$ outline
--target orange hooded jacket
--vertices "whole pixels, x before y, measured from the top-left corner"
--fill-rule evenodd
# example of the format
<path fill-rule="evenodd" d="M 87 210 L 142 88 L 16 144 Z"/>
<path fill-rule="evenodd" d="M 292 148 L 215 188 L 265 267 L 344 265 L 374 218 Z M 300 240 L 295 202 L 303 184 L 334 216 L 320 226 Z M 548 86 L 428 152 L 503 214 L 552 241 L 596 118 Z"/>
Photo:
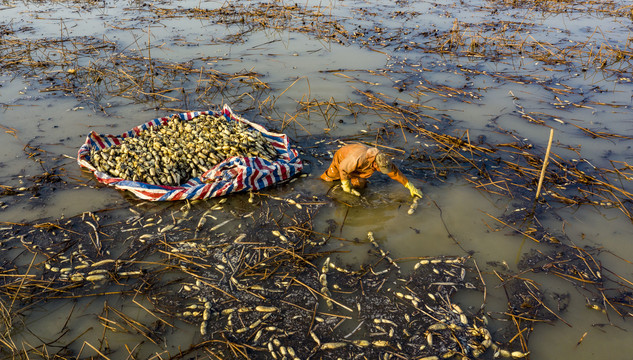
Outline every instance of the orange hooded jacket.
<path fill-rule="evenodd" d="M 326 181 L 343 180 L 350 180 L 353 187 L 363 187 L 366 183 L 366 179 L 370 177 L 375 171 L 380 171 L 375 161 L 376 156 L 379 152 L 378 148 L 369 147 L 359 143 L 352 143 L 344 146 L 337 150 L 333 158 L 332 163 L 325 173 L 321 174 L 321 179 Z M 391 169 L 386 174 L 392 179 L 406 186 L 408 180 L 396 166 L 391 163 Z"/>

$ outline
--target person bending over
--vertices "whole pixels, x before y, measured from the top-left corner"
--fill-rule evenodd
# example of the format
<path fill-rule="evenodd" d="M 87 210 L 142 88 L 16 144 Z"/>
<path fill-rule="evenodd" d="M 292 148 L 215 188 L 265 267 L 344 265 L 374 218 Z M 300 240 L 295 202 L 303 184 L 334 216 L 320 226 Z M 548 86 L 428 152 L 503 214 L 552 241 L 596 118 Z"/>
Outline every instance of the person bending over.
<path fill-rule="evenodd" d="M 387 175 L 392 179 L 397 181 L 403 185 L 409 190 L 412 197 L 418 197 L 422 198 L 422 192 L 415 187 L 390 160 L 388 155 L 373 147 L 369 147 L 359 143 L 353 143 L 344 146 L 337 150 L 329 167 L 321 176 L 321 179 L 329 182 L 341 179 L 341 186 L 344 191 L 359 197 L 360 193 L 353 188 L 362 188 L 366 186 L 367 180 L 376 170 Z"/>

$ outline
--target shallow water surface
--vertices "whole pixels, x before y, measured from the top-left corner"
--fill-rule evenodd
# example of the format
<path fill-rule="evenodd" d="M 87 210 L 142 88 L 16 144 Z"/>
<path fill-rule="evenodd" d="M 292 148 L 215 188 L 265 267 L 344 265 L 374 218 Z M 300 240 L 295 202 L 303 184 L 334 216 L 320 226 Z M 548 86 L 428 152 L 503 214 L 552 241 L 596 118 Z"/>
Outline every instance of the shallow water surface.
<path fill-rule="evenodd" d="M 303 158 L 306 176 L 258 192 L 257 199 L 313 199 L 318 206 L 311 218 L 315 240 L 326 241 L 319 249 L 339 265 L 358 270 L 376 262 L 376 250 L 368 239 L 368 231 L 406 275 L 420 258 L 466 256 L 477 289 L 461 289 L 453 298 L 469 315 L 488 318 L 493 339 L 505 339 L 515 350 L 523 340 L 531 359 L 624 357 L 630 350 L 632 274 L 632 172 L 631 22 L 625 11 L 604 12 L 590 2 L 570 3 L 569 12 L 545 10 L 530 2 L 469 1 L 465 2 L 347 1 L 289 3 L 170 1 L 53 2 L 5 1 L 0 6 L 0 211 L 0 226 L 7 229 L 19 224 L 54 230 L 64 219 L 102 214 L 108 225 L 90 241 L 112 241 L 111 258 L 142 249 L 137 230 L 125 232 L 136 212 L 176 221 L 181 215 L 193 223 L 210 213 L 205 230 L 233 216 L 242 218 L 217 231 L 217 236 L 237 236 L 251 225 L 248 215 L 263 209 L 244 194 L 229 195 L 222 205 L 214 199 L 181 211 L 186 204 L 150 204 L 97 182 L 92 174 L 79 168 L 75 155 L 90 131 L 117 135 L 154 118 L 189 110 L 216 110 L 225 103 L 243 117 L 289 135 Z M 34 355 L 65 348 L 61 356 L 77 357 L 142 358 L 222 357 L 189 348 L 204 341 L 197 321 L 153 308 L 151 299 L 163 295 L 181 297 L 192 273 L 156 266 L 179 258 L 169 248 L 141 261 L 144 273 L 157 271 L 150 282 L 128 289 L 123 282 L 86 282 L 93 296 L 72 298 L 50 296 L 49 301 L 13 300 L 16 288 L 5 282 L 1 305 L 18 312 L 8 334 L 14 345 L 0 352 L 5 357 Z M 394 162 L 425 195 L 414 214 L 407 213 L 412 200 L 404 187 L 377 173 L 357 200 L 318 178 L 339 146 L 355 140 L 375 145 L 393 155 Z M 515 278 L 537 284 L 544 307 L 524 336 L 517 336 L 517 326 L 509 315 L 508 284 Z M 621 305 L 610 307 L 595 286 L 550 269 L 571 260 L 553 257 L 582 248 L 602 268 L 604 292 Z M 6 251 L 4 274 L 45 274 L 46 257 L 17 244 Z M 550 129 L 554 129 L 550 168 L 540 203 L 533 200 Z M 349 332 L 361 326 L 356 312 L 340 327 Z M 584 183 L 578 169 L 596 181 Z M 115 227 L 116 239 L 103 238 Z M 321 257 L 313 261 L 315 269 L 323 264 Z M 631 9 L 625 2 L 616 2 L 621 9 Z M 162 235 L 152 227 L 146 234 Z M 328 312 L 322 300 L 318 311 Z M 493 358 L 490 349 L 481 358 Z"/>

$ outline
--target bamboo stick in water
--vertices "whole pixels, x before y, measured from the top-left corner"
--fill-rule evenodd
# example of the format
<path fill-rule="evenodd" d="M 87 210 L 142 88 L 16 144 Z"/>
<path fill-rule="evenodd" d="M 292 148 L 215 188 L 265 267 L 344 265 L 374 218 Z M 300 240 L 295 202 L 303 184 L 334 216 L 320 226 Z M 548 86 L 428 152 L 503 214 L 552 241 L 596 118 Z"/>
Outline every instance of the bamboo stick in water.
<path fill-rule="evenodd" d="M 552 140 L 553 138 L 554 129 L 552 128 L 551 127 L 550 132 L 549 139 L 545 157 L 538 184 L 535 200 L 539 198 L 540 193 L 546 169 L 548 163 Z"/>

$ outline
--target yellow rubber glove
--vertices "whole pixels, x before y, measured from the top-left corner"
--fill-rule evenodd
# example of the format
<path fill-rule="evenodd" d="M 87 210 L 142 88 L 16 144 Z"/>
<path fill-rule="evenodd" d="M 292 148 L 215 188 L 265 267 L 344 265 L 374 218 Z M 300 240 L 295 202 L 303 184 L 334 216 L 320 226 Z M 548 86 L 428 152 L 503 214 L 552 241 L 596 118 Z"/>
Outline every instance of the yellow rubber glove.
<path fill-rule="evenodd" d="M 351 187 L 351 184 L 349 179 L 347 180 L 341 180 L 341 186 L 344 191 L 351 194 L 356 196 L 360 196 L 360 193 Z"/>
<path fill-rule="evenodd" d="M 406 182 L 408 183 L 404 186 L 410 191 L 411 196 L 413 197 L 417 197 L 422 198 L 423 196 L 422 192 L 414 186 L 411 182 Z"/>

